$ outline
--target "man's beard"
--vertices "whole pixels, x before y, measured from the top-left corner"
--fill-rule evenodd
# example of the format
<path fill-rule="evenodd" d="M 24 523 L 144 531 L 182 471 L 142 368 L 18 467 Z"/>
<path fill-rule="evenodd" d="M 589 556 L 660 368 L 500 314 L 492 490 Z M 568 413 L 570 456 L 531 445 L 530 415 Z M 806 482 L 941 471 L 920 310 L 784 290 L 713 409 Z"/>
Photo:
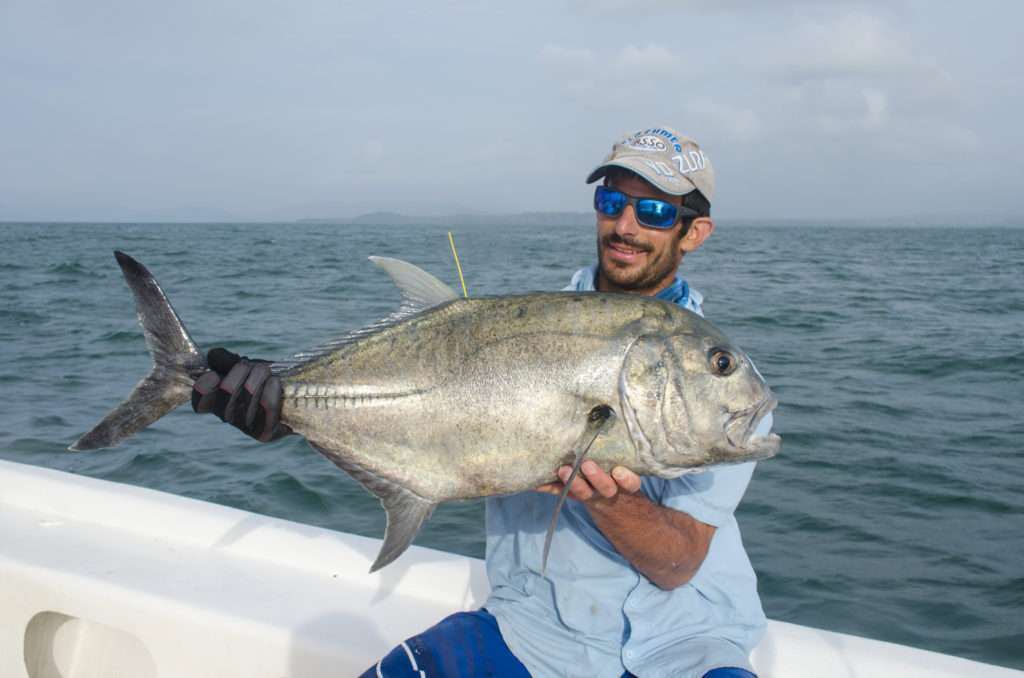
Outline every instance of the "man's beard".
<path fill-rule="evenodd" d="M 598 239 L 598 261 L 601 272 L 607 280 L 620 289 L 629 291 L 653 289 L 667 277 L 675 274 L 676 263 L 671 256 L 672 250 L 666 250 L 651 259 L 652 249 L 649 245 L 613 234 Z M 603 253 L 611 243 L 623 244 L 633 249 L 645 252 L 648 256 L 647 264 L 639 268 L 621 268 L 612 263 L 606 268 L 603 261 Z M 673 242 L 673 248 L 678 246 L 678 242 Z"/>

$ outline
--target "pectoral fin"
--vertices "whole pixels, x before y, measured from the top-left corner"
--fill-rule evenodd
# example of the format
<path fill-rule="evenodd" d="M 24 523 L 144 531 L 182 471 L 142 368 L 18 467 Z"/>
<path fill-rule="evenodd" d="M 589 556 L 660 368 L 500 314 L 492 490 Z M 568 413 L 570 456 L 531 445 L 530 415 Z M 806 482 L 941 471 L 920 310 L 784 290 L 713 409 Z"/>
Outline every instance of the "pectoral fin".
<path fill-rule="evenodd" d="M 396 483 L 347 460 L 343 459 L 341 455 L 311 443 L 314 448 L 345 471 L 379 499 L 386 513 L 387 520 L 383 545 L 369 571 L 374 572 L 393 562 L 406 550 L 418 533 L 423 523 L 428 519 L 436 505 Z"/>
<path fill-rule="evenodd" d="M 542 559 L 541 575 L 546 572 L 546 565 L 554 532 L 557 526 L 558 517 L 567 497 L 569 488 L 576 477 L 587 453 L 597 437 L 614 419 L 614 410 L 606 405 L 600 405 L 595 407 L 590 411 L 585 428 L 574 446 L 573 452 L 575 459 L 571 473 L 562 490 L 552 516 L 545 538 Z"/>

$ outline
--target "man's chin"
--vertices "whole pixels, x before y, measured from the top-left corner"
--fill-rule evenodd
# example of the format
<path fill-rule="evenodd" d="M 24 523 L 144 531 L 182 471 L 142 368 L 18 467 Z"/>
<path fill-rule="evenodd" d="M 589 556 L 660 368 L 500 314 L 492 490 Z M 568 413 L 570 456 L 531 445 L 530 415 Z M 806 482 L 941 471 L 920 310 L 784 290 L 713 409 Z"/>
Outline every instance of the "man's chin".
<path fill-rule="evenodd" d="M 601 272 L 606 280 L 614 286 L 626 291 L 638 288 L 644 273 L 644 267 L 624 265 L 618 262 L 601 260 Z"/>
<path fill-rule="evenodd" d="M 641 264 L 637 263 L 631 264 L 619 261 L 602 253 L 599 259 L 600 273 L 610 286 L 619 291 L 644 293 L 656 289 L 666 277 L 670 281 L 676 270 L 660 270 L 659 261 L 645 261 Z"/>

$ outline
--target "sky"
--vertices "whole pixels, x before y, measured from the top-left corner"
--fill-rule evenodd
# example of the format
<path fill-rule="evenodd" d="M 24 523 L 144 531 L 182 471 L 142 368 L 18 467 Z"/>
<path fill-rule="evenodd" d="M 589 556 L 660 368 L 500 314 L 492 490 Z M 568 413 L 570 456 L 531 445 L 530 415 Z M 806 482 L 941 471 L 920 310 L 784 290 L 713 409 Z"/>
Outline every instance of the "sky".
<path fill-rule="evenodd" d="M 699 141 L 716 169 L 715 218 L 1011 220 L 1024 215 L 1019 186 L 1024 176 L 1024 4 L 1015 0 L 842 2 L 802 0 L 562 0 L 507 2 L 391 2 L 219 0 L 0 0 L 0 221 L 288 220 L 309 217 L 350 217 L 376 209 L 426 215 L 589 210 L 592 190 L 583 181 L 617 139 L 634 130 L 666 125 Z"/>

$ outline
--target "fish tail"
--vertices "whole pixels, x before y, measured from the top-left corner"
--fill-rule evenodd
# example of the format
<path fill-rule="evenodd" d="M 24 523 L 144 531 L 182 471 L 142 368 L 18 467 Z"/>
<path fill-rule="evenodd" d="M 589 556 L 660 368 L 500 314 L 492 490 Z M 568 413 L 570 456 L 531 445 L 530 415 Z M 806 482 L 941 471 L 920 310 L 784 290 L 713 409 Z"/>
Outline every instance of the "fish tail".
<path fill-rule="evenodd" d="M 113 447 L 121 441 L 146 427 L 190 399 L 192 386 L 196 378 L 208 369 L 205 358 L 199 350 L 156 280 L 143 265 L 123 252 L 115 251 L 115 257 L 134 296 L 138 318 L 144 332 L 146 342 L 155 363 L 150 373 L 139 382 L 129 396 L 92 429 L 72 444 L 68 449 L 74 451 Z"/>

